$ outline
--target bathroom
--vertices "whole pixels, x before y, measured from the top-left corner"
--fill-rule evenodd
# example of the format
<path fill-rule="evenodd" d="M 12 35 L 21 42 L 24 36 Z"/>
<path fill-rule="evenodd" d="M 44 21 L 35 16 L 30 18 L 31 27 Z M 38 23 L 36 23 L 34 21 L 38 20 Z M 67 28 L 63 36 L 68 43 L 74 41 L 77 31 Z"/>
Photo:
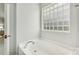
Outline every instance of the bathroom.
<path fill-rule="evenodd" d="M 75 55 L 73 54 L 78 55 L 79 53 L 78 48 L 79 50 L 79 45 L 78 41 L 79 37 L 78 34 L 79 36 L 79 26 L 78 28 L 79 23 L 77 22 L 79 22 L 78 18 L 79 14 L 79 4 L 75 3 L 10 3 L 12 4 L 6 3 L 6 4 L 4 3 L 0 3 L 0 25 L 1 31 L 0 29 L 1 34 L 0 43 L 0 55 Z M 55 24 L 51 26 L 50 24 Z"/>

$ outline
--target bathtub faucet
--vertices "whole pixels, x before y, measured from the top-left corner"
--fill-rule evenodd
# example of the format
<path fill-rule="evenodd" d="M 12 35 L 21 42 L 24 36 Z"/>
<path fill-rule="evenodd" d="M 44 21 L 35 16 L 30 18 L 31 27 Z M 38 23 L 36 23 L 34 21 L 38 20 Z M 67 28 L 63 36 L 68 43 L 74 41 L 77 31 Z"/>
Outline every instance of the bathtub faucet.
<path fill-rule="evenodd" d="M 35 42 L 33 41 L 29 41 L 25 44 L 24 48 L 26 48 L 28 44 L 33 43 L 31 44 L 35 44 Z"/>

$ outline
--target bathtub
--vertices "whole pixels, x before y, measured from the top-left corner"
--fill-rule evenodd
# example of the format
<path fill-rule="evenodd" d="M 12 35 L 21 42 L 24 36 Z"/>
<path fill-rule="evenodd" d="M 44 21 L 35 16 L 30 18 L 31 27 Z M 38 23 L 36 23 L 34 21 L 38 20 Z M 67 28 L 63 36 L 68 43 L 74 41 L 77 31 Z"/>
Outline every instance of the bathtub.
<path fill-rule="evenodd" d="M 37 39 L 39 40 L 29 40 L 25 42 L 19 44 L 19 55 L 71 55 L 75 53 L 76 52 L 71 51 L 73 50 L 67 49 L 59 45 L 55 44 L 55 42 L 47 41 L 48 40 L 43 40 Z M 25 44 L 29 41 L 34 41 L 36 43 L 34 44 L 30 44 L 25 47 L 27 48 L 24 48 Z"/>

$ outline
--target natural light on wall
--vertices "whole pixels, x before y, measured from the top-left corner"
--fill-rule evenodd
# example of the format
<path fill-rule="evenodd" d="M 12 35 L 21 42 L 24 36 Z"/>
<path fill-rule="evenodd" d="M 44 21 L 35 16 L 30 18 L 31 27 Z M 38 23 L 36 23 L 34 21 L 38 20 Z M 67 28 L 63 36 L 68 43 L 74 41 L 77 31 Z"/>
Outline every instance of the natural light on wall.
<path fill-rule="evenodd" d="M 42 26 L 42 30 L 45 31 L 49 31 L 62 32 L 70 32 L 70 4 L 68 3 L 47 3 L 49 4 L 44 3 L 39 5 L 41 6 L 41 14 Z"/>

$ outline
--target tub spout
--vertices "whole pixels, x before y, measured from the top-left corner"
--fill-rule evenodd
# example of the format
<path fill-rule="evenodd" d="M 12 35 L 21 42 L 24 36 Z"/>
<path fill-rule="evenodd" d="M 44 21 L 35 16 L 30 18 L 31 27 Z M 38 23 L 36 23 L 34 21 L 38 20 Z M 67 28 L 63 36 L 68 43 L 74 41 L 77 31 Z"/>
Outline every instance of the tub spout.
<path fill-rule="evenodd" d="M 32 43 L 34 46 L 35 42 L 33 41 L 28 41 L 24 46 L 25 49 L 28 45 L 28 44 Z"/>

